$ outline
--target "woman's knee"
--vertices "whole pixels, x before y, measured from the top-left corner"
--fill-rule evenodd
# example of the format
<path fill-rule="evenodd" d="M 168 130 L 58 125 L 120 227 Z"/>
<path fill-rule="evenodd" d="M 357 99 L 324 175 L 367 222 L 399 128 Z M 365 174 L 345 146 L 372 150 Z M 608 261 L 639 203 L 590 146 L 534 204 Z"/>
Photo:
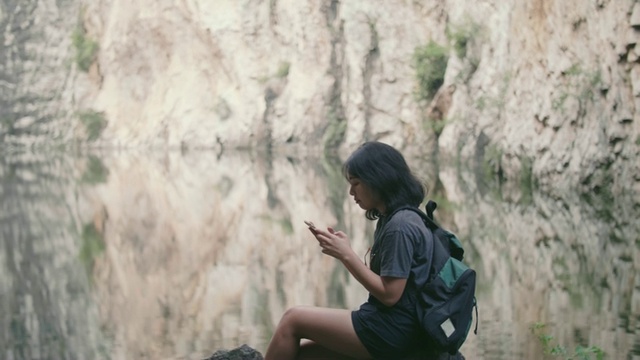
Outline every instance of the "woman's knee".
<path fill-rule="evenodd" d="M 283 314 L 281 318 L 280 322 L 278 326 L 291 332 L 294 333 L 298 330 L 300 324 L 305 318 L 307 313 L 308 307 L 300 306 L 295 306 L 286 310 Z"/>

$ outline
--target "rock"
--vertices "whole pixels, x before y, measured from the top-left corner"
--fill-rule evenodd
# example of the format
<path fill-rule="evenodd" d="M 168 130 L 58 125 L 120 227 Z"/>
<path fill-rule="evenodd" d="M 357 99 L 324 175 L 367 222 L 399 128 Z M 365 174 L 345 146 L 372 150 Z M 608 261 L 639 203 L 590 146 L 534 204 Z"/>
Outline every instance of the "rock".
<path fill-rule="evenodd" d="M 231 350 L 218 350 L 210 357 L 204 360 L 262 360 L 263 358 L 262 354 L 256 350 L 245 344 L 244 344 L 239 347 Z M 406 360 L 463 360 L 466 358 L 459 352 L 455 355 L 443 354 L 437 355 L 419 354 L 415 354 L 407 358 Z"/>
<path fill-rule="evenodd" d="M 262 354 L 256 350 L 245 344 L 241 345 L 241 346 L 231 350 L 219 350 L 215 352 L 212 356 L 205 360 L 262 360 L 263 358 Z"/>

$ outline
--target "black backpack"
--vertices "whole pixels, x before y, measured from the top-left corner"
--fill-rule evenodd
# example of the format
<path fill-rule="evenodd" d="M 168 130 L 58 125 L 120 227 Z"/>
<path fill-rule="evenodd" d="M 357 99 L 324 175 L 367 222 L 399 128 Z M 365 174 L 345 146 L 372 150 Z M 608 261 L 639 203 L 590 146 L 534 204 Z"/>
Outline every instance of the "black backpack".
<path fill-rule="evenodd" d="M 432 263 L 428 281 L 419 292 L 419 298 L 417 302 L 417 313 L 423 328 L 428 338 L 434 345 L 451 354 L 456 354 L 466 339 L 473 320 L 473 310 L 476 309 L 476 326 L 473 333 L 477 334 L 477 305 L 475 296 L 476 278 L 476 272 L 463 263 L 464 250 L 458 238 L 452 233 L 441 228 L 433 219 L 433 212 L 438 205 L 433 201 L 429 200 L 425 207 L 426 214 L 415 207 L 408 206 L 397 209 L 393 213 L 405 209 L 417 212 L 422 218 L 427 228 L 432 232 L 434 240 Z"/>

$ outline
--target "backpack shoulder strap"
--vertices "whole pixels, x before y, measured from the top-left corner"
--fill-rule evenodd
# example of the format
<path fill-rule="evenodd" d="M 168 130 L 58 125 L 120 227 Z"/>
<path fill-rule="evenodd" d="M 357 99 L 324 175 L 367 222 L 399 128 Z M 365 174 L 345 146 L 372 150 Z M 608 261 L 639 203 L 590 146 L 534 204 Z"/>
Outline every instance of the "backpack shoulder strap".
<path fill-rule="evenodd" d="M 432 220 L 434 220 L 433 213 L 437 207 L 437 203 L 431 200 L 428 200 L 427 204 L 425 205 L 425 209 L 427 213 L 428 218 Z"/>
<path fill-rule="evenodd" d="M 450 256 L 462 262 L 464 255 L 464 249 L 458 238 L 452 233 L 442 228 L 434 219 L 433 213 L 437 207 L 437 203 L 433 200 L 429 200 L 425 206 L 426 213 L 422 211 L 418 208 L 413 206 L 403 206 L 398 208 L 393 211 L 390 217 L 401 210 L 410 210 L 419 214 L 423 220 L 428 229 L 430 229 L 443 246 Z"/>
<path fill-rule="evenodd" d="M 425 207 L 427 213 L 423 212 L 417 207 L 412 206 L 408 205 L 400 207 L 394 210 L 390 216 L 391 217 L 401 210 L 410 210 L 415 212 L 420 215 L 423 221 L 428 228 L 433 231 L 441 227 L 433 220 L 433 211 L 437 206 L 435 202 L 430 200 Z"/>

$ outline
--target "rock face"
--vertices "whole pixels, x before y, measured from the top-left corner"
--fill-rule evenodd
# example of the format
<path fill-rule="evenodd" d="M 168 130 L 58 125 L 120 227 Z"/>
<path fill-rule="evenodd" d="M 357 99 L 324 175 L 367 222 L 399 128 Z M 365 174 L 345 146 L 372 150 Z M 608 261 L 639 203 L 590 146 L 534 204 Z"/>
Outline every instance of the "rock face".
<path fill-rule="evenodd" d="M 74 77 L 75 72 L 70 68 L 71 35 L 77 22 L 77 17 L 68 15 L 78 13 L 80 4 L 73 1 L 0 1 L 0 66 L 0 143 L 4 147 L 8 145 L 31 145 L 48 141 L 67 141 L 74 138 L 74 125 L 70 120 L 70 115 L 77 104 L 72 97 L 75 84 Z"/>
<path fill-rule="evenodd" d="M 123 0 L 54 2 L 46 1 L 2 5 L 0 19 L 4 27 L 1 65 L 2 119 L 0 138 L 27 145 L 44 139 L 99 138 L 98 144 L 107 146 L 292 148 L 298 153 L 337 149 L 343 154 L 365 139 L 379 139 L 405 148 L 424 143 L 427 149 L 437 146 L 442 161 L 469 161 L 509 181 L 533 176 L 538 185 L 559 196 L 571 188 L 587 193 L 609 188 L 614 195 L 640 190 L 638 156 L 640 149 L 640 126 L 636 110 L 640 95 L 639 32 L 640 5 L 633 1 L 499 2 L 432 1 L 422 2 L 388 1 L 381 5 L 364 2 L 252 2 L 191 0 L 175 3 L 153 0 L 144 0 L 131 4 Z M 446 48 L 448 56 L 439 96 L 416 101 L 416 50 L 432 41 Z M 98 125 L 76 115 L 85 112 L 102 115 Z M 87 135 L 90 126 L 102 131 Z M 77 21 L 67 13 L 78 13 Z"/>

